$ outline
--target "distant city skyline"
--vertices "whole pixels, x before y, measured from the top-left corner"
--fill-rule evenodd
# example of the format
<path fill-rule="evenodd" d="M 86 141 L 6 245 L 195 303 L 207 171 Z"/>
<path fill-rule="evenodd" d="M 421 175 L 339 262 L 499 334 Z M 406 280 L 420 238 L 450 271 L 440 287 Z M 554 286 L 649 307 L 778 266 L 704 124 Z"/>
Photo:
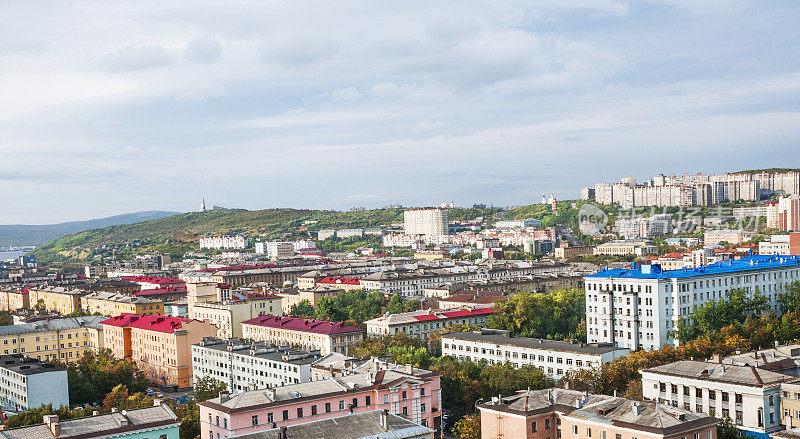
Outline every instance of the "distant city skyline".
<path fill-rule="evenodd" d="M 580 188 L 630 175 L 643 179 L 659 173 L 715 173 L 757 168 L 800 166 L 800 57 L 798 53 L 800 6 L 791 1 L 685 0 L 616 1 L 546 0 L 530 4 L 443 2 L 197 2 L 189 4 L 59 2 L 47 5 L 47 14 L 37 2 L 7 3 L 0 6 L 0 224 L 47 224 L 149 210 L 195 211 L 204 197 L 207 205 L 256 209 L 283 207 L 345 210 L 354 206 L 462 204 L 526 205 L 539 202 L 542 192 L 560 199 L 579 199 Z"/>

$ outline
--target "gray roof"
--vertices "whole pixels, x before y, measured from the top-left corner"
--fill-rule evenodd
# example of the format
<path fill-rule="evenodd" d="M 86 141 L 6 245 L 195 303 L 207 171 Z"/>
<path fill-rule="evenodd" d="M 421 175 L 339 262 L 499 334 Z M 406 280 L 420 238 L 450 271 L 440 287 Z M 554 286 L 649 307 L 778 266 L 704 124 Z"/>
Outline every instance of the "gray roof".
<path fill-rule="evenodd" d="M 661 432 L 697 428 L 701 425 L 713 425 L 717 422 L 714 418 L 701 414 L 652 402 L 634 401 L 623 398 L 585 393 L 579 391 L 554 388 L 532 391 L 521 391 L 513 396 L 500 399 L 494 398 L 489 402 L 478 406 L 482 408 L 513 413 L 533 414 L 553 410 L 558 406 L 559 411 L 565 411 L 570 415 L 620 426 L 631 426 L 648 431 Z"/>
<path fill-rule="evenodd" d="M 428 436 L 434 431 L 429 428 L 416 424 L 409 420 L 393 414 L 386 414 L 386 430 L 382 426 L 380 418 L 383 413 L 379 410 L 365 412 L 289 426 L 285 429 L 287 439 L 302 438 L 329 439 L 398 439 L 415 438 L 424 435 Z M 252 433 L 233 437 L 241 439 L 278 439 L 281 430 L 277 428 L 257 433 Z"/>
<path fill-rule="evenodd" d="M 615 347 L 611 344 L 593 344 L 578 342 L 559 341 L 543 339 L 511 336 L 509 337 L 508 332 L 488 329 L 484 329 L 479 331 L 469 332 L 456 332 L 446 333 L 442 335 L 442 340 L 450 339 L 492 343 L 499 345 L 567 352 L 571 352 L 592 355 L 598 355 L 619 350 L 624 351 L 630 351 L 626 348 Z"/>
<path fill-rule="evenodd" d="M 236 338 L 224 340 L 213 337 L 205 337 L 201 342 L 193 345 L 202 348 L 210 349 L 222 352 L 230 352 L 234 354 L 256 358 L 299 365 L 311 364 L 320 358 L 319 351 L 306 352 L 292 349 L 286 346 L 278 347 L 271 346 L 264 342 L 257 342 L 249 343 Z"/>
<path fill-rule="evenodd" d="M 778 384 L 785 382 L 791 382 L 800 381 L 800 378 L 773 372 L 749 366 L 742 366 L 686 360 L 671 363 L 642 370 L 642 372 L 647 372 L 696 379 L 735 384 L 756 387 L 760 387 Z"/>
<path fill-rule="evenodd" d="M 74 317 L 37 321 L 37 322 L 15 325 L 0 326 L 0 336 L 18 335 L 22 335 L 30 333 L 46 332 L 50 331 L 76 329 L 82 327 L 90 327 L 100 329 L 99 322 L 108 318 L 104 316 L 86 316 L 84 317 Z"/>
<path fill-rule="evenodd" d="M 131 304 L 155 304 L 161 302 L 158 300 L 150 299 L 142 297 L 102 291 L 86 294 L 82 299 L 91 299 L 109 301 Z"/>
<path fill-rule="evenodd" d="M 69 420 L 59 421 L 60 431 L 59 439 L 67 439 L 78 436 L 82 439 L 101 439 L 117 432 L 125 432 L 130 434 L 138 430 L 153 428 L 159 426 L 167 427 L 181 425 L 175 414 L 164 404 L 158 406 Z M 44 424 L 23 427 L 0 431 L 0 439 L 44 439 L 55 438 L 48 426 Z"/>
<path fill-rule="evenodd" d="M 51 363 L 43 363 L 42 361 L 32 358 L 25 357 L 21 354 L 13 354 L 11 355 L 0 355 L 0 368 L 9 370 L 21 375 L 31 375 L 40 373 L 51 372 L 65 371 L 66 369 L 56 366 Z"/>

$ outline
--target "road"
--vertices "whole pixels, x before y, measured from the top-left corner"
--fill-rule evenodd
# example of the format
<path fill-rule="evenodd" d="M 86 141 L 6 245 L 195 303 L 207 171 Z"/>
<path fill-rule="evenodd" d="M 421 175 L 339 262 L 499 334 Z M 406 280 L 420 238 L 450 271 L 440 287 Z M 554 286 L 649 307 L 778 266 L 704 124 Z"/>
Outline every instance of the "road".
<path fill-rule="evenodd" d="M 582 242 L 576 237 L 573 231 L 569 227 L 562 225 L 555 226 L 558 230 L 560 235 L 565 239 L 573 246 L 583 246 Z"/>

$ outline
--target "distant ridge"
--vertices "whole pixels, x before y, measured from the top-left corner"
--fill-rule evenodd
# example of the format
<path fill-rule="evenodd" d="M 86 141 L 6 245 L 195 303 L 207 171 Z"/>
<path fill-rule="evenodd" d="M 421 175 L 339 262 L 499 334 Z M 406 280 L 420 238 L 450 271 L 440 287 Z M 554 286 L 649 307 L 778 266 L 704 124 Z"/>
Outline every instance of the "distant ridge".
<path fill-rule="evenodd" d="M 732 174 L 751 174 L 770 173 L 774 174 L 775 173 L 798 172 L 800 172 L 800 168 L 768 168 L 764 169 L 744 170 L 732 172 Z"/>
<path fill-rule="evenodd" d="M 27 246 L 34 245 L 39 246 L 62 237 L 87 230 L 117 225 L 124 225 L 164 218 L 178 214 L 177 212 L 161 211 L 141 211 L 132 213 L 117 215 L 103 218 L 46 225 L 0 225 L 0 246 Z"/>

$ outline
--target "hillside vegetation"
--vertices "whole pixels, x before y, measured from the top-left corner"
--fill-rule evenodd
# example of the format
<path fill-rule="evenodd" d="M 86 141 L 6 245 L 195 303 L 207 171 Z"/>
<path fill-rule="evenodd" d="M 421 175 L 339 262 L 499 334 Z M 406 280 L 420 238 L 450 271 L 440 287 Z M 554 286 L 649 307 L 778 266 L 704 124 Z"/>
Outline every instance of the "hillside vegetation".
<path fill-rule="evenodd" d="M 328 228 L 354 228 L 373 227 L 403 222 L 403 208 L 388 208 L 345 212 L 295 209 L 269 209 L 253 211 L 237 209 L 187 213 L 156 220 L 126 225 L 119 225 L 85 231 L 63 237 L 44 245 L 33 252 L 40 263 L 67 266 L 75 266 L 86 263 L 102 255 L 114 255 L 124 258 L 138 253 L 155 252 L 169 253 L 175 257 L 181 257 L 185 252 L 199 249 L 199 240 L 202 236 L 227 234 L 264 235 L 265 239 L 289 239 L 309 236 L 307 232 Z M 449 217 L 455 220 L 470 219 L 490 213 L 482 209 L 449 209 Z"/>

